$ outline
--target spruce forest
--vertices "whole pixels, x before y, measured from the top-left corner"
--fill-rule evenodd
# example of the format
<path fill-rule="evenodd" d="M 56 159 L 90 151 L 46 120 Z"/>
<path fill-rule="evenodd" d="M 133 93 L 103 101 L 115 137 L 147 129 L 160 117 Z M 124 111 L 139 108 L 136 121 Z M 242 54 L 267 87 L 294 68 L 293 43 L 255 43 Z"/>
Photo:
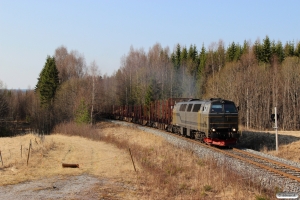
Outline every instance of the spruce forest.
<path fill-rule="evenodd" d="M 41 63 L 41 71 L 37 78 L 37 84 L 33 90 L 7 90 L 4 85 L 0 80 L 0 136 L 12 135 L 16 127 L 6 125 L 10 121 L 17 121 L 26 123 L 31 130 L 40 133 L 50 133 L 53 128 L 62 123 L 76 122 L 78 124 L 94 124 L 102 113 L 108 112 L 113 105 L 140 105 L 156 100 L 162 100 L 181 97 L 206 99 L 217 97 L 234 101 L 239 108 L 239 114 L 240 126 L 250 129 L 261 130 L 273 130 L 273 124 L 270 119 L 274 107 L 276 106 L 279 117 L 278 125 L 280 130 L 300 130 L 300 43 L 275 41 L 266 36 L 261 42 L 258 38 L 254 43 L 245 40 L 243 44 L 233 42 L 226 46 L 222 40 L 212 43 L 207 47 L 203 44 L 201 48 L 195 45 L 185 46 L 178 44 L 172 49 L 168 47 L 163 47 L 158 43 L 147 50 L 130 47 L 129 52 L 121 58 L 120 68 L 110 76 L 101 74 L 101 68 L 95 61 L 87 64 L 83 55 L 76 50 L 68 51 L 67 47 L 63 46 L 58 47 L 52 56 L 45 55 L 45 64 Z"/>

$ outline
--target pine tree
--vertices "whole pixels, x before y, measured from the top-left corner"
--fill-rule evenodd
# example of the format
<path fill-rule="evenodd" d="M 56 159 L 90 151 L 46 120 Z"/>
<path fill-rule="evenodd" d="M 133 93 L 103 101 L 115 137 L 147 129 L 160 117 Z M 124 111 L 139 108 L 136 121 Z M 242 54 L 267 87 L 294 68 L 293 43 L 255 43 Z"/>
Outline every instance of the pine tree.
<path fill-rule="evenodd" d="M 176 51 L 174 55 L 174 61 L 173 65 L 174 63 L 174 67 L 177 71 L 180 67 L 181 61 L 181 48 L 180 44 L 177 44 Z"/>
<path fill-rule="evenodd" d="M 263 48 L 259 41 L 256 41 L 254 44 L 253 49 L 255 56 L 258 62 L 259 60 L 259 62 L 263 61 Z"/>
<path fill-rule="evenodd" d="M 284 51 L 283 47 L 281 42 L 279 41 L 276 45 L 276 54 L 278 58 L 278 60 L 281 64 L 285 58 Z"/>
<path fill-rule="evenodd" d="M 290 57 L 294 56 L 294 43 L 292 42 L 287 42 L 285 45 L 284 49 L 285 55 L 285 57 Z"/>
<path fill-rule="evenodd" d="M 189 49 L 187 58 L 188 62 L 188 69 L 191 75 L 195 77 L 196 79 L 199 63 L 198 53 L 197 50 L 196 45 L 191 45 Z"/>
<path fill-rule="evenodd" d="M 274 39 L 271 43 L 271 54 L 273 57 L 276 53 L 276 45 Z"/>
<path fill-rule="evenodd" d="M 270 62 L 271 54 L 271 44 L 270 40 L 268 36 L 265 36 L 267 37 L 263 40 L 262 54 L 263 54 L 262 56 L 262 60 L 263 62 L 268 63 Z"/>
<path fill-rule="evenodd" d="M 183 47 L 181 52 L 180 59 L 181 64 L 183 64 L 187 61 L 188 53 L 186 47 Z"/>
<path fill-rule="evenodd" d="M 182 91 L 182 87 L 181 89 L 182 83 L 182 78 L 180 69 L 181 67 L 182 61 L 181 59 L 182 55 L 181 46 L 178 44 L 177 44 L 175 52 L 173 52 L 171 56 L 173 65 L 174 66 L 173 70 L 174 76 L 173 74 L 172 88 L 171 97 L 181 97 Z"/>
<path fill-rule="evenodd" d="M 59 85 L 58 71 L 56 66 L 54 57 L 52 57 L 48 56 L 44 67 L 41 72 L 39 76 L 37 85 L 36 86 L 35 91 L 39 93 L 39 94 L 41 105 L 46 107 L 50 106 L 53 102 L 57 89 Z"/>
<path fill-rule="evenodd" d="M 199 57 L 199 66 L 197 72 L 197 81 L 196 88 L 197 92 L 196 96 L 200 99 L 205 92 L 204 90 L 205 80 L 205 70 L 207 57 L 207 53 L 203 43 L 200 53 L 199 53 L 198 59 Z"/>
<path fill-rule="evenodd" d="M 190 47 L 188 53 L 188 59 L 189 59 L 195 62 L 197 59 L 197 53 L 198 55 L 196 45 L 190 45 Z"/>
<path fill-rule="evenodd" d="M 242 50 L 242 54 L 245 54 L 249 52 L 250 48 L 250 45 L 249 44 L 245 39 L 243 45 Z"/>
<path fill-rule="evenodd" d="M 237 51 L 235 43 L 233 41 L 230 46 L 227 48 L 226 55 L 227 59 L 225 59 L 229 62 L 230 62 L 234 61 L 235 57 L 236 49 Z"/>
<path fill-rule="evenodd" d="M 236 61 L 240 60 L 241 57 L 243 52 L 242 48 L 240 44 L 238 44 L 237 43 L 236 48 L 234 59 Z"/>
<path fill-rule="evenodd" d="M 199 63 L 198 78 L 200 78 L 203 71 L 204 71 L 206 63 L 206 50 L 204 46 L 204 45 L 203 43 L 199 57 L 199 61 L 200 59 Z"/>

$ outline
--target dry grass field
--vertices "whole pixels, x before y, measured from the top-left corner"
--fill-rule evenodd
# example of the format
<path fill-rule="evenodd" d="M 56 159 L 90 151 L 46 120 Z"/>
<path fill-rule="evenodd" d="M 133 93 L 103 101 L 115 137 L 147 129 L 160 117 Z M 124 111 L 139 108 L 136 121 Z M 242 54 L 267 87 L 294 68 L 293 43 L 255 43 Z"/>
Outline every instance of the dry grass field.
<path fill-rule="evenodd" d="M 3 166 L 0 172 L 1 174 L 1 185 L 13 184 L 29 180 L 44 178 L 54 176 L 77 175 L 85 173 L 97 176 L 112 177 L 118 177 L 122 174 L 126 173 L 130 176 L 133 170 L 129 155 L 124 155 L 123 151 L 118 149 L 111 145 L 103 143 L 99 146 L 99 142 L 93 141 L 76 136 L 72 137 L 60 135 L 52 135 L 46 136 L 44 143 L 37 139 L 38 144 L 35 142 L 36 136 L 32 135 L 27 135 L 13 138 L 1 138 L 0 143 L 3 162 Z M 75 169 L 65 168 L 62 167 L 62 163 L 74 163 L 79 164 L 79 168 Z M 27 167 L 28 148 L 30 139 L 32 142 L 32 148 Z M 20 145 L 23 145 L 23 157 L 20 156 Z M 122 166 L 122 168 L 115 168 L 112 170 L 113 166 Z"/>
<path fill-rule="evenodd" d="M 279 146 L 278 148 L 278 152 L 276 152 L 275 131 L 256 131 L 252 130 L 250 131 L 244 130 L 240 139 L 241 145 L 243 147 L 254 149 L 260 151 L 286 159 L 291 160 L 296 162 L 300 162 L 300 131 L 278 131 L 278 142 Z"/>
<path fill-rule="evenodd" d="M 237 175 L 229 172 L 229 166 L 217 167 L 214 161 L 208 158 L 199 158 L 191 152 L 173 147 L 161 138 L 140 130 L 121 126 L 101 121 L 98 125 L 98 137 L 93 136 L 94 140 L 89 139 L 89 134 L 83 132 L 81 136 L 70 136 L 59 134 L 48 135 L 42 140 L 37 136 L 32 134 L 8 138 L 0 138 L 0 149 L 4 166 L 0 163 L 0 173 L 1 179 L 0 195 L 9 199 L 111 199 L 274 199 L 277 188 L 272 191 L 265 191 L 260 187 Z M 62 163 L 79 164 L 79 168 L 63 168 Z M 27 167 L 27 158 L 30 139 L 32 144 L 32 148 Z M 135 172 L 129 152 L 130 147 L 137 172 Z M 291 142 L 289 152 L 293 148 L 296 153 L 297 147 L 291 147 Z M 279 150 L 287 148 L 283 146 Z M 22 146 L 22 158 L 21 155 L 21 144 Z"/>
<path fill-rule="evenodd" d="M 290 160 L 300 163 L 300 132 L 298 131 L 280 131 L 278 132 L 279 138 L 279 143 L 278 152 L 277 152 L 274 150 L 262 150 L 266 153 Z M 299 139 L 295 139 L 290 141 L 290 138 L 297 138 Z M 271 134 L 275 135 L 275 132 L 273 131 L 272 130 Z"/>
<path fill-rule="evenodd" d="M 52 135 L 46 136 L 43 142 L 36 136 L 32 134 L 28 135 L 9 138 L 0 138 L 0 146 L 3 164 L 0 161 L 0 168 L 1 186 L 21 183 L 34 180 L 50 180 L 42 182 L 38 188 L 34 187 L 30 189 L 33 189 L 31 198 L 34 198 L 37 192 L 45 191 L 46 197 L 51 199 L 51 191 L 48 195 L 49 188 L 55 187 L 56 180 L 68 180 L 70 176 L 87 175 L 86 179 L 89 180 L 88 176 L 95 177 L 99 177 L 101 181 L 96 182 L 83 192 L 99 193 L 100 190 L 96 189 L 98 183 L 104 180 L 108 180 L 106 184 L 101 186 L 104 188 L 114 185 L 116 190 L 120 190 L 117 183 L 129 183 L 136 178 L 132 165 L 129 154 L 121 150 L 110 144 L 94 141 L 76 136 Z M 65 193 L 66 197 L 62 196 L 60 198 L 83 199 L 80 195 L 76 194 L 76 187 L 79 187 L 68 182 L 70 192 Z M 63 168 L 61 163 L 71 163 L 79 164 L 79 168 Z M 126 191 L 126 188 L 120 188 L 124 191 L 117 194 L 125 198 L 130 194 L 131 190 Z M 27 164 L 28 150 L 31 139 L 32 145 L 28 165 Z M 11 199 L 20 199 L 15 196 L 14 190 L 11 189 Z M 79 184 L 90 184 L 83 179 Z M 21 144 L 22 146 L 22 158 L 21 155 Z M 105 193 L 100 195 L 110 195 Z M 33 182 L 27 182 L 29 185 Z"/>

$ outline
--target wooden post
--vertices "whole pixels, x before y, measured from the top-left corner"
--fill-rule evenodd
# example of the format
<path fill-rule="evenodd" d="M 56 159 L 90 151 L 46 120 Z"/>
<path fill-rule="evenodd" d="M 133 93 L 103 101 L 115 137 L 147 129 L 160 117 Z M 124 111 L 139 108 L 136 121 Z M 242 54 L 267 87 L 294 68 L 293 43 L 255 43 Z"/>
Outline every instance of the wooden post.
<path fill-rule="evenodd" d="M 31 146 L 31 139 L 30 141 L 28 153 L 27 162 L 27 167 L 28 165 L 29 158 Z"/>
<path fill-rule="evenodd" d="M 65 168 L 79 168 L 79 164 L 70 164 L 62 163 L 62 167 Z"/>
<path fill-rule="evenodd" d="M 130 147 L 129 150 L 131 158 L 134 168 L 135 172 L 136 172 L 135 164 L 134 163 L 131 152 Z"/>
<path fill-rule="evenodd" d="M 1 150 L 0 152 L 0 156 L 2 164 L 3 167 L 3 161 L 1 153 Z"/>
<path fill-rule="evenodd" d="M 20 151 L 21 149 L 21 159 L 22 157 L 22 144 L 21 147 Z"/>

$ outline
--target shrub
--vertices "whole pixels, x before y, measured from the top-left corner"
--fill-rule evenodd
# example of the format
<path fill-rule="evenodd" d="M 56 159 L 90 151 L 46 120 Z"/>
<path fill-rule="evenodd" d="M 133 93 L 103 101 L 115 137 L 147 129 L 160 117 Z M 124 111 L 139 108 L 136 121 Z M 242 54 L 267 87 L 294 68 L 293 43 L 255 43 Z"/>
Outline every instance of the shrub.
<path fill-rule="evenodd" d="M 79 124 L 85 123 L 86 124 L 90 123 L 91 120 L 90 117 L 87 105 L 86 105 L 84 100 L 81 100 L 80 104 L 77 110 L 76 111 L 75 122 Z"/>

